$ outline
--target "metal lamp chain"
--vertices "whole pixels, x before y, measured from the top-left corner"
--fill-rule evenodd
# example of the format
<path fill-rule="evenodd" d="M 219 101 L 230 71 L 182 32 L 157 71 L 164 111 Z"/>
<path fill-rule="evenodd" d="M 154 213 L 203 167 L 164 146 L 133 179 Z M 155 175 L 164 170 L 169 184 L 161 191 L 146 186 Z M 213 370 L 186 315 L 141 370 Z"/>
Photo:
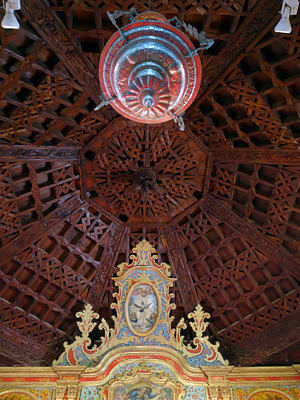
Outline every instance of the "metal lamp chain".
<path fill-rule="evenodd" d="M 118 26 L 115 20 L 122 16 L 127 15 L 129 18 L 130 22 L 133 22 L 134 18 L 139 14 L 133 6 L 129 11 L 117 10 L 116 10 L 112 13 L 111 13 L 107 11 L 107 13 L 113 25 L 118 29 L 120 28 Z"/>
<path fill-rule="evenodd" d="M 200 47 L 196 49 L 193 53 L 193 54 L 200 50 L 204 50 L 207 49 L 213 45 L 214 41 L 215 40 L 206 38 L 204 30 L 199 33 L 197 29 L 193 26 L 184 22 L 185 21 L 180 21 L 175 15 L 175 17 L 169 20 L 169 22 L 171 22 L 175 21 L 176 23 L 176 27 L 179 28 L 184 28 L 186 32 L 190 34 L 192 37 L 196 38 L 199 42 Z"/>

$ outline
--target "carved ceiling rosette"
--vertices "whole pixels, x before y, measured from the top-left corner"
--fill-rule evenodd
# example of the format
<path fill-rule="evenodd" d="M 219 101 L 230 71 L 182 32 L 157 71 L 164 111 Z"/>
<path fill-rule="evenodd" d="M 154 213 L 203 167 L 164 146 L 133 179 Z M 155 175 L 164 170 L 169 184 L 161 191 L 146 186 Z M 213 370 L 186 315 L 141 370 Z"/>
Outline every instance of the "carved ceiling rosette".
<path fill-rule="evenodd" d="M 163 127 L 142 125 L 118 119 L 107 127 L 80 152 L 81 184 L 83 198 L 98 208 L 105 209 L 124 222 L 141 222 L 166 223 L 179 213 L 201 198 L 207 187 L 206 178 L 210 169 L 210 158 L 201 142 L 197 139 L 187 130 L 181 132 L 175 124 L 171 123 Z"/>

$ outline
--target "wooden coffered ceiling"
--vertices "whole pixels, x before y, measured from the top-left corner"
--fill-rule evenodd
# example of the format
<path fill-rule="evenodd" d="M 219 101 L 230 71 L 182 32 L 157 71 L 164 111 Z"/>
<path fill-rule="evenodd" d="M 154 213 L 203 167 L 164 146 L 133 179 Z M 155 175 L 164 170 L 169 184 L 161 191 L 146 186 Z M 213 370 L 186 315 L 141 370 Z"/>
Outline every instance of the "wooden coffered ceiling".
<path fill-rule="evenodd" d="M 177 306 L 176 319 L 187 314 L 199 301 L 211 315 L 209 334 L 212 341 L 220 341 L 222 354 L 234 365 L 251 365 L 292 364 L 300 361 L 300 198 L 299 191 L 300 169 L 300 76 L 299 39 L 300 15 L 291 18 L 293 29 L 290 35 L 274 33 L 282 1 L 270 0 L 171 0 L 151 1 L 151 8 L 170 18 L 176 15 L 206 32 L 216 43 L 202 55 L 203 77 L 198 97 L 185 115 L 186 129 L 182 134 L 173 123 L 149 127 L 130 122 L 121 117 L 109 106 L 93 112 L 100 95 L 97 71 L 101 50 L 115 30 L 105 12 L 134 7 L 140 12 L 148 10 L 148 1 L 116 2 L 92 0 L 22 0 L 22 10 L 16 12 L 21 26 L 19 31 L 6 31 L 0 28 L 0 245 L 0 365 L 48 365 L 60 353 L 64 340 L 72 340 L 76 332 L 75 313 L 90 301 L 102 317 L 110 318 L 113 287 L 111 279 L 117 263 L 129 260 L 130 250 L 142 238 L 149 240 L 159 251 L 159 260 L 171 263 L 174 276 L 178 278 L 174 291 Z M 129 22 L 124 16 L 121 25 Z"/>

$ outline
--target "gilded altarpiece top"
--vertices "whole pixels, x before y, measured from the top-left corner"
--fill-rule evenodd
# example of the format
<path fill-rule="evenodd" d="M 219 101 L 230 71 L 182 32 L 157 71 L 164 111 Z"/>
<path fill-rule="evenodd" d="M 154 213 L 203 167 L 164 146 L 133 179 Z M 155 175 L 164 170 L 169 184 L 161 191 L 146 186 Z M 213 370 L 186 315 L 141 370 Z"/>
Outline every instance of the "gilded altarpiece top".
<path fill-rule="evenodd" d="M 204 334 L 208 324 L 209 315 L 199 306 L 187 316 L 194 335 L 193 343 L 185 344 L 184 333 L 187 326 L 183 319 L 173 328 L 171 312 L 176 307 L 172 301 L 173 295 L 170 291 L 174 281 L 170 272 L 170 266 L 164 263 L 158 264 L 155 249 L 144 239 L 133 250 L 130 263 L 123 263 L 118 266 L 117 276 L 113 278 L 116 288 L 115 301 L 111 306 L 115 312 L 112 329 L 103 317 L 98 325 L 99 316 L 90 304 L 86 304 L 84 310 L 76 314 L 80 333 L 71 344 L 64 343 L 65 350 L 51 368 L 0 368 L 0 400 L 168 400 L 300 400 L 300 366 L 264 368 L 237 368 L 229 366 L 218 350 L 218 344 L 211 344 Z M 99 346 L 93 345 L 89 335 L 95 328 L 104 332 Z"/>
<path fill-rule="evenodd" d="M 165 263 L 157 264 L 156 250 L 144 239 L 133 250 L 130 264 L 123 263 L 118 266 L 117 277 L 113 278 L 118 289 L 118 293 L 113 293 L 117 301 L 110 306 L 116 311 L 116 316 L 113 316 L 114 328 L 110 329 L 106 321 L 102 319 L 98 329 L 104 330 L 104 335 L 101 339 L 101 346 L 89 348 L 90 344 L 89 334 L 96 326 L 95 320 L 99 318 L 98 314 L 93 311 L 91 305 L 87 304 L 84 310 L 75 315 L 82 320 L 77 323 L 81 333 L 71 345 L 65 344 L 65 351 L 53 365 L 79 365 L 96 366 L 107 352 L 117 347 L 130 346 L 152 346 L 163 346 L 171 349 L 182 355 L 189 365 L 193 367 L 198 367 L 202 365 L 224 366 L 229 364 L 218 351 L 218 344 L 214 345 L 208 341 L 208 337 L 202 335 L 209 323 L 204 320 L 209 318 L 209 314 L 204 312 L 200 304 L 187 317 L 191 320 L 190 324 L 195 334 L 193 344 L 185 345 L 183 341 L 186 324 L 182 318 L 175 328 L 170 327 L 174 317 L 170 316 L 172 310 L 177 306 L 172 302 L 173 294 L 169 291 L 175 279 L 171 278 L 170 266 Z"/>

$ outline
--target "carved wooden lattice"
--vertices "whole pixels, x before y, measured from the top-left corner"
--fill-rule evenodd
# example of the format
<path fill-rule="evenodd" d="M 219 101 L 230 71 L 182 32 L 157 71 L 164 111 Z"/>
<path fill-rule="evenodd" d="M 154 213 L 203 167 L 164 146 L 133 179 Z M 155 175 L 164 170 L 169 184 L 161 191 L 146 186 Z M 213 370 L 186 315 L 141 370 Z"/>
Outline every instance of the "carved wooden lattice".
<path fill-rule="evenodd" d="M 2 212 L 1 235 L 2 246 L 30 227 L 35 222 L 43 219 L 49 212 L 57 207 L 59 202 L 63 201 L 77 191 L 75 183 L 78 176 L 74 170 L 74 163 L 70 162 L 42 162 L 22 163 L 0 163 L 3 180 L 0 190 L 2 200 L 0 206 Z"/>
<path fill-rule="evenodd" d="M 3 268 L 0 278 L 8 284 L 1 292 L 3 307 L 3 312 L 0 319 L 11 328 L 17 330 L 42 343 L 52 346 L 71 333 L 73 329 L 69 322 L 73 318 L 73 314 L 70 310 L 81 306 L 87 297 L 91 281 L 101 262 L 101 257 L 106 241 L 105 237 L 111 222 L 92 212 L 87 205 L 79 211 L 68 217 L 53 228 L 48 236 L 40 240 L 16 256 L 14 261 L 8 262 Z"/>
<path fill-rule="evenodd" d="M 200 145 L 185 133 L 179 134 L 178 129 L 174 124 L 169 124 L 162 128 L 158 127 L 141 126 L 129 123 L 110 126 L 100 135 L 88 144 L 81 152 L 83 195 L 92 204 L 97 204 L 113 213 L 125 222 L 166 222 L 179 212 L 199 198 L 203 189 L 205 174 L 207 170 L 207 156 Z"/>
<path fill-rule="evenodd" d="M 195 108 L 192 119 L 195 131 L 199 132 L 204 142 L 212 146 L 229 145 L 233 147 L 255 147 L 274 148 L 287 145 L 291 148 L 297 148 L 299 141 L 299 133 L 297 99 L 298 92 L 295 84 L 298 79 L 299 68 L 297 64 L 299 49 L 299 43 L 295 36 L 300 28 L 296 26 L 290 41 L 285 38 L 279 43 L 278 37 L 273 30 L 269 30 L 256 47 L 245 55 L 237 66 L 231 68 L 223 82 L 210 93 L 202 96 L 202 102 L 199 109 L 201 113 L 199 119 Z"/>
<path fill-rule="evenodd" d="M 273 318 L 278 321 L 285 316 L 298 310 L 299 289 L 297 284 L 286 272 L 282 271 L 278 264 L 267 261 L 266 257 L 254 248 L 237 234 L 229 230 L 227 226 L 200 209 L 196 209 L 183 224 L 179 220 L 178 227 L 179 235 L 186 254 L 189 267 L 195 282 L 195 287 L 201 302 L 212 315 L 212 321 L 210 328 L 225 344 L 228 339 L 231 343 L 241 341 L 265 329 Z M 202 223 L 198 225 L 198 217 Z M 199 225 L 203 227 L 199 229 Z"/>
<path fill-rule="evenodd" d="M 276 243 L 284 246 L 288 251 L 297 256 L 300 254 L 296 244 L 299 231 L 296 221 L 298 221 L 299 215 L 298 205 L 299 197 L 300 171 L 298 166 L 281 166 L 254 164 L 255 165 L 239 164 L 218 164 L 213 171 L 213 176 L 211 182 L 211 190 L 215 196 L 228 204 L 235 212 L 246 220 L 251 220 L 263 234 L 272 239 Z"/>

